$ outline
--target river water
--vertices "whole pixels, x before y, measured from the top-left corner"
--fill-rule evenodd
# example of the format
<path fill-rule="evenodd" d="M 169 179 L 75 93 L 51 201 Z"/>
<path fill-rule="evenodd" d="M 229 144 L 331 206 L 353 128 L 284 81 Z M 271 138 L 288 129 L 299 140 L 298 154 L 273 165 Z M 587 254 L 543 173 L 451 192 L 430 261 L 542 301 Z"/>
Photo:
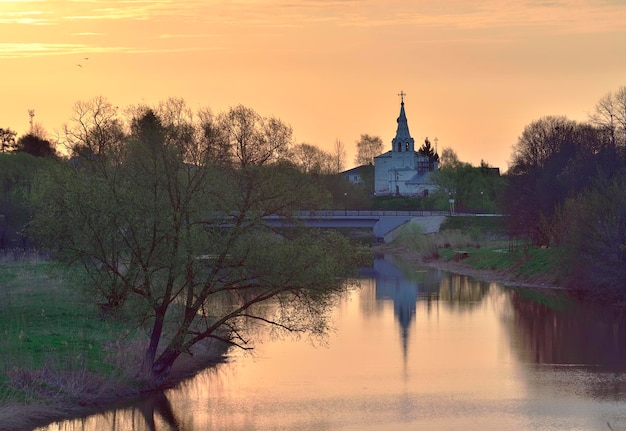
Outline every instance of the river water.
<path fill-rule="evenodd" d="M 317 431 L 322 430 L 626 430 L 626 323 L 621 316 L 558 303 L 547 306 L 528 297 L 527 292 L 427 268 L 406 267 L 388 257 L 375 260 L 375 267 L 365 272 L 359 289 L 352 289 L 334 310 L 333 331 L 324 341 L 265 338 L 252 353 L 232 352 L 228 362 L 206 371 L 178 387 L 131 405 L 85 418 L 52 424 L 43 431 L 161 430 L 214 431 L 283 430 Z"/>

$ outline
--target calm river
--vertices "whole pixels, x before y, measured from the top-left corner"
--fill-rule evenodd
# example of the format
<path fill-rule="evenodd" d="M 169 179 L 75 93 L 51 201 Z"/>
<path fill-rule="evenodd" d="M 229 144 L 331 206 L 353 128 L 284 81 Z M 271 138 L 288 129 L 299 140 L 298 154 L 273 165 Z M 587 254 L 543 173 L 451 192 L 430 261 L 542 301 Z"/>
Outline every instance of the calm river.
<path fill-rule="evenodd" d="M 257 345 L 254 354 L 233 352 L 229 362 L 201 374 L 177 388 L 134 405 L 78 420 L 59 423 L 41 429 L 58 431 L 147 430 L 224 431 L 257 430 L 565 430 L 626 430 L 626 321 L 606 313 L 595 314 L 570 307 L 549 308 L 523 297 L 520 292 L 437 270 L 405 268 L 389 259 L 378 259 L 373 269 L 364 274 L 361 288 L 352 290 L 334 309 L 334 330 L 322 345 L 314 345 L 307 339 L 268 339 Z"/>

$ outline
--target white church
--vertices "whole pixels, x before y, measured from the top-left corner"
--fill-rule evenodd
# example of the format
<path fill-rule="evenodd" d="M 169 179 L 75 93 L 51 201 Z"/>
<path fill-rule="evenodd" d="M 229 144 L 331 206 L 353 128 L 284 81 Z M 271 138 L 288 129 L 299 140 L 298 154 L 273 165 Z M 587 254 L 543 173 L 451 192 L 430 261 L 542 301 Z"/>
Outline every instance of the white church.
<path fill-rule="evenodd" d="M 400 112 L 397 122 L 397 129 L 395 137 L 392 141 L 392 149 L 374 158 L 375 196 L 426 196 L 436 190 L 437 186 L 430 181 L 431 173 L 438 169 L 438 155 L 429 157 L 416 151 L 413 139 L 410 134 L 404 106 L 404 100 L 405 92 L 400 92 L 401 102 Z"/>

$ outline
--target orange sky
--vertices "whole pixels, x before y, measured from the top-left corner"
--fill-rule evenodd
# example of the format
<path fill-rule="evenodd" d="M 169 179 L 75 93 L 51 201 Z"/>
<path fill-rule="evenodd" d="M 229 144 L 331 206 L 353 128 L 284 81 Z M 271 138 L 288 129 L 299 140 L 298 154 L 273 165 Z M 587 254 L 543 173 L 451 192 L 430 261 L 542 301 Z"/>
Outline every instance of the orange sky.
<path fill-rule="evenodd" d="M 406 92 L 405 106 L 411 133 L 417 143 L 438 137 L 438 148 L 453 147 L 461 160 L 477 165 L 482 160 L 506 170 L 512 149 L 526 124 L 545 115 L 565 115 L 574 120 L 584 120 L 602 96 L 626 84 L 626 3 L 622 0 L 129 0 L 99 1 L 0 0 L 0 70 L 2 74 L 0 125 L 24 134 L 29 129 L 28 109 L 35 109 L 34 121 L 41 124 L 53 138 L 70 117 L 75 102 L 103 95 L 118 107 L 141 103 L 155 104 L 169 97 L 182 97 L 192 108 L 209 107 L 216 113 L 241 103 L 266 116 L 277 116 L 292 126 L 297 143 L 307 142 L 329 151 L 338 138 L 348 149 L 348 168 L 353 166 L 355 143 L 363 133 L 380 136 L 387 151 L 395 134 L 400 89 Z"/>

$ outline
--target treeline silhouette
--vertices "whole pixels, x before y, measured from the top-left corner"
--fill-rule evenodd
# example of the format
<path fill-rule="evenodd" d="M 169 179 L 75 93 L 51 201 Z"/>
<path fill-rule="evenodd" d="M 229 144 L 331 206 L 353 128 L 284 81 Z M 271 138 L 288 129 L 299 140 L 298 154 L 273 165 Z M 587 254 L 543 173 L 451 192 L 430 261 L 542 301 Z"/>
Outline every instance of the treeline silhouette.
<path fill-rule="evenodd" d="M 610 93 L 599 101 L 588 121 L 583 123 L 570 120 L 563 116 L 546 116 L 527 125 L 514 148 L 506 189 L 502 196 L 504 209 L 511 217 L 510 231 L 513 235 L 527 238 L 534 244 L 540 246 L 561 246 L 563 251 L 560 266 L 563 270 L 566 285 L 589 295 L 611 301 L 622 299 L 626 292 L 626 86 Z"/>

